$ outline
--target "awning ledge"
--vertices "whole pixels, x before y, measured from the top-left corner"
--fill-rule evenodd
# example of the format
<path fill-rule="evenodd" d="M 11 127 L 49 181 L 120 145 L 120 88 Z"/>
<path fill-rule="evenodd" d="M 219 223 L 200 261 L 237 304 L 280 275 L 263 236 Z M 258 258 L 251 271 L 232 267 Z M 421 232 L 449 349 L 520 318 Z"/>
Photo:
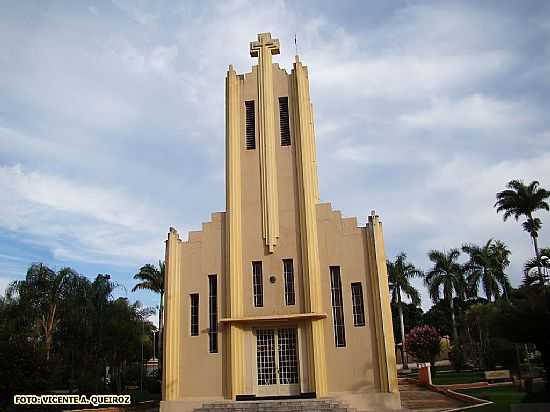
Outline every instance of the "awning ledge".
<path fill-rule="evenodd" d="M 277 315 L 257 316 L 248 317 L 228 318 L 223 318 L 218 321 L 223 324 L 238 323 L 242 324 L 245 323 L 270 322 L 284 321 L 293 320 L 317 320 L 326 318 L 328 314 L 322 313 L 301 313 L 297 314 L 281 314 Z"/>

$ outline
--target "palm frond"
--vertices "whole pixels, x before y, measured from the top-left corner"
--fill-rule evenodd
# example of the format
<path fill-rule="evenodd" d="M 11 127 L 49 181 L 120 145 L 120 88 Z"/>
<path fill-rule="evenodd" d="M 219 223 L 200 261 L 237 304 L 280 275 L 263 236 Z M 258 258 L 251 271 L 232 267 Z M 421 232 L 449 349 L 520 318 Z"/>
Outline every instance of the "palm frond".
<path fill-rule="evenodd" d="M 402 296 L 409 296 L 414 304 L 415 302 L 410 293 L 415 294 L 415 288 L 411 285 L 410 280 L 414 277 L 421 276 L 422 272 L 406 260 L 407 256 L 403 251 L 400 254 L 396 256 L 395 261 L 387 260 L 388 280 L 390 287 L 392 303 L 396 303 L 399 302 Z"/>
<path fill-rule="evenodd" d="M 134 279 L 142 281 L 135 285 L 132 290 L 133 292 L 139 289 L 147 289 L 157 293 L 164 293 L 164 274 L 160 271 L 164 269 L 164 263 L 159 262 L 160 270 L 153 265 L 147 264 L 140 268 L 139 272 L 134 275 Z"/>

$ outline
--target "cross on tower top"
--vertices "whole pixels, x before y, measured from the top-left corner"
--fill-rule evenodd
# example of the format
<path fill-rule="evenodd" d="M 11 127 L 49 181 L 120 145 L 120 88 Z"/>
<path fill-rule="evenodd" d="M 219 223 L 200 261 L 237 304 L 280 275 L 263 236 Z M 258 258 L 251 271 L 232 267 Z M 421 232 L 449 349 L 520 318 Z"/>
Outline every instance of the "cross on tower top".
<path fill-rule="evenodd" d="M 271 55 L 276 55 L 280 53 L 279 39 L 272 39 L 271 33 L 267 32 L 268 33 L 258 33 L 258 41 L 250 42 L 250 53 L 251 57 L 260 57 L 265 51 L 269 50 Z"/>

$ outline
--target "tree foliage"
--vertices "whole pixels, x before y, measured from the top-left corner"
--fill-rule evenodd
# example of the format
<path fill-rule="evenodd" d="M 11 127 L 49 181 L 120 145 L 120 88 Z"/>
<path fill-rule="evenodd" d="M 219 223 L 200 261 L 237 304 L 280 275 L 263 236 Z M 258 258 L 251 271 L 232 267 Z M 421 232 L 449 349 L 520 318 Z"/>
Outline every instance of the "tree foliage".
<path fill-rule="evenodd" d="M 418 326 L 412 329 L 406 336 L 406 348 L 408 353 L 409 353 L 420 362 L 429 362 L 434 365 L 436 357 L 438 356 L 441 350 L 441 338 L 436 329 L 430 326 L 425 325 L 423 326 Z"/>
<path fill-rule="evenodd" d="M 163 295 L 165 290 L 164 282 L 165 274 L 165 263 L 159 260 L 159 266 L 158 270 L 153 264 L 147 264 L 140 268 L 139 272 L 134 275 L 134 279 L 141 281 L 133 287 L 132 291 L 135 291 L 139 289 L 146 290 L 150 290 L 156 293 Z"/>
<path fill-rule="evenodd" d="M 388 279 L 391 296 L 391 302 L 394 304 L 398 304 L 402 302 L 403 298 L 409 298 L 414 305 L 418 306 L 421 302 L 420 296 L 418 290 L 410 284 L 411 279 L 423 276 L 423 272 L 415 267 L 412 263 L 407 262 L 407 255 L 402 251 L 393 262 L 389 260 L 387 261 L 388 275 Z"/>
<path fill-rule="evenodd" d="M 526 216 L 526 221 L 522 223 L 523 229 L 528 232 L 532 239 L 537 261 L 540 257 L 537 243 L 538 233 L 542 227 L 542 223 L 540 219 L 533 216 L 533 213 L 539 210 L 544 210 L 549 211 L 550 207 L 547 201 L 550 196 L 550 191 L 540 187 L 539 181 L 533 181 L 527 185 L 521 180 L 510 180 L 507 185 L 507 189 L 497 193 L 496 197 L 497 201 L 494 205 L 497 209 L 497 213 L 504 212 L 503 216 L 504 222 L 510 217 L 514 217 L 517 222 L 521 216 Z M 537 270 L 542 283 L 544 283 L 541 266 L 538 266 Z"/>
<path fill-rule="evenodd" d="M 141 267 L 138 273 L 134 274 L 134 279 L 140 281 L 133 287 L 132 291 L 141 290 L 149 290 L 160 295 L 160 302 L 158 315 L 159 331 L 158 343 L 159 365 L 160 370 L 162 363 L 162 348 L 164 319 L 164 304 L 165 282 L 165 275 L 166 267 L 165 262 L 159 260 L 159 265 L 158 270 L 153 264 L 147 264 Z"/>
<path fill-rule="evenodd" d="M 422 309 L 412 303 L 403 303 L 402 305 L 403 321 L 404 319 L 405 330 L 409 330 L 417 326 L 425 324 L 424 314 Z M 401 343 L 400 325 L 399 310 L 397 304 L 391 303 L 392 315 L 393 327 L 395 342 L 397 343 Z"/>
<path fill-rule="evenodd" d="M 510 217 L 514 217 L 516 221 L 523 216 L 530 218 L 532 213 L 538 210 L 550 210 L 549 203 L 545 200 L 550 197 L 550 192 L 540 186 L 539 181 L 533 181 L 527 185 L 521 180 L 512 180 L 507 183 L 507 189 L 497 193 L 497 200 L 494 206 L 497 208 L 497 212 L 504 212 L 503 219 L 506 220 Z M 532 223 L 529 227 L 533 227 Z"/>
<path fill-rule="evenodd" d="M 550 326 L 550 287 L 537 285 L 536 286 L 522 287 L 513 291 L 510 302 L 503 302 L 499 307 L 498 315 L 495 322 L 498 326 L 498 331 L 499 335 L 517 343 L 533 343 L 541 353 L 546 373 L 546 380 L 547 390 L 550 394 Z"/>
<path fill-rule="evenodd" d="M 463 300 L 466 296 L 467 286 L 464 274 L 464 268 L 457 262 L 461 252 L 457 249 L 452 249 L 448 251 L 441 251 L 433 250 L 428 253 L 428 257 L 433 263 L 433 268 L 425 275 L 425 283 L 431 298 L 436 303 L 440 300 L 442 292 L 443 298 L 448 304 L 450 308 L 450 314 L 452 329 L 453 330 L 452 337 L 456 340 L 458 336 L 454 308 L 454 301 L 453 296 L 456 296 L 459 300 Z"/>
<path fill-rule="evenodd" d="M 458 261 L 460 254 L 459 249 L 452 249 L 448 251 L 441 251 L 433 250 L 428 253 L 428 257 L 433 264 L 433 268 L 426 274 L 425 281 L 430 296 L 435 304 L 442 298 L 448 302 L 452 302 L 453 295 L 460 299 L 464 299 L 466 294 L 466 282 L 463 268 Z"/>
<path fill-rule="evenodd" d="M 107 275 L 99 275 L 92 281 L 67 267 L 56 272 L 42 264 L 35 264 L 30 267 L 24 280 L 12 283 L 7 289 L 5 296 L 0 299 L 0 387 L 0 410 L 8 410 L 13 393 L 43 393 L 53 389 L 65 388 L 82 393 L 122 392 L 124 383 L 125 371 L 131 364 L 141 360 L 141 344 L 144 343 L 144 353 L 146 360 L 151 355 L 151 336 L 153 325 L 146 319 L 151 313 L 138 303 L 130 304 L 126 298 L 112 299 L 112 293 L 116 286 Z"/>
<path fill-rule="evenodd" d="M 523 277 L 523 286 L 531 286 L 535 285 L 544 286 L 549 280 L 548 275 L 550 272 L 550 248 L 546 247 L 540 249 L 539 256 L 538 258 L 536 257 L 530 259 L 526 262 L 524 266 Z M 540 267 L 543 272 L 543 277 L 539 276 L 536 272 Z"/>
<path fill-rule="evenodd" d="M 466 244 L 461 248 L 469 257 L 469 261 L 463 266 L 467 274 L 468 292 L 469 296 L 477 296 L 480 284 L 487 299 L 490 302 L 497 299 L 502 295 L 506 296 L 509 292 L 511 287 L 508 276 L 503 272 L 510 263 L 509 259 L 511 252 L 504 243 L 498 240 L 489 239 L 483 246 L 472 244 Z"/>

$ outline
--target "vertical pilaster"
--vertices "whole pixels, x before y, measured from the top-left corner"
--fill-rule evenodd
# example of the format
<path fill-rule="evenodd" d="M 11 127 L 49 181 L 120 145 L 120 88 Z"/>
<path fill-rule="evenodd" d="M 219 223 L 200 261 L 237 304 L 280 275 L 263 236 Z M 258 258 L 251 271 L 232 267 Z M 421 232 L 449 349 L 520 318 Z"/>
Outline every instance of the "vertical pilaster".
<path fill-rule="evenodd" d="M 301 244 L 301 251 L 304 280 L 305 306 L 311 312 L 322 312 L 322 301 L 316 207 L 318 198 L 317 175 L 315 164 L 315 140 L 313 132 L 313 120 L 309 92 L 309 84 L 305 67 L 297 59 L 291 75 L 292 92 L 293 126 L 296 145 L 295 150 L 296 154 Z M 315 391 L 318 396 L 325 396 L 327 392 L 327 384 L 323 320 L 316 320 L 311 322 L 310 336 L 311 360 L 314 377 Z"/>
<path fill-rule="evenodd" d="M 274 104 L 272 70 L 272 54 L 279 54 L 279 44 L 277 39 L 271 39 L 270 33 L 259 33 L 257 42 L 252 42 L 250 48 L 251 56 L 258 57 L 258 77 L 257 81 L 258 97 L 258 127 L 260 162 L 262 217 L 262 227 L 264 239 L 269 252 L 273 252 L 279 237 L 279 218 L 276 162 L 275 153 L 275 136 L 274 115 L 275 111 Z"/>
<path fill-rule="evenodd" d="M 226 300 L 228 304 L 227 311 L 229 317 L 240 317 L 243 313 L 242 280 L 242 223 L 241 194 L 242 190 L 241 181 L 241 160 L 240 156 L 241 128 L 241 82 L 232 65 L 230 66 L 226 77 L 226 241 L 227 249 L 226 276 L 229 296 Z M 226 396 L 232 398 L 242 392 L 244 386 L 243 377 L 244 332 L 241 327 L 231 324 L 229 328 L 229 350 L 230 366 L 227 370 L 228 375 L 226 380 L 228 384 Z"/>
<path fill-rule="evenodd" d="M 369 292 L 373 307 L 372 314 L 374 322 L 374 337 L 376 353 L 375 355 L 377 380 L 380 392 L 398 392 L 398 387 L 394 338 L 393 331 L 389 292 L 387 268 L 382 226 L 378 216 L 373 211 L 368 219 L 366 230 L 367 242 L 367 273 L 370 285 Z"/>
<path fill-rule="evenodd" d="M 181 399 L 182 395 L 181 390 L 181 353 L 182 347 L 181 334 L 182 316 L 183 312 L 181 290 L 181 241 L 177 232 L 174 228 L 170 228 L 166 245 L 165 260 L 166 264 L 165 271 L 165 307 L 164 342 L 162 392 L 162 397 L 163 401 L 177 400 Z"/>

